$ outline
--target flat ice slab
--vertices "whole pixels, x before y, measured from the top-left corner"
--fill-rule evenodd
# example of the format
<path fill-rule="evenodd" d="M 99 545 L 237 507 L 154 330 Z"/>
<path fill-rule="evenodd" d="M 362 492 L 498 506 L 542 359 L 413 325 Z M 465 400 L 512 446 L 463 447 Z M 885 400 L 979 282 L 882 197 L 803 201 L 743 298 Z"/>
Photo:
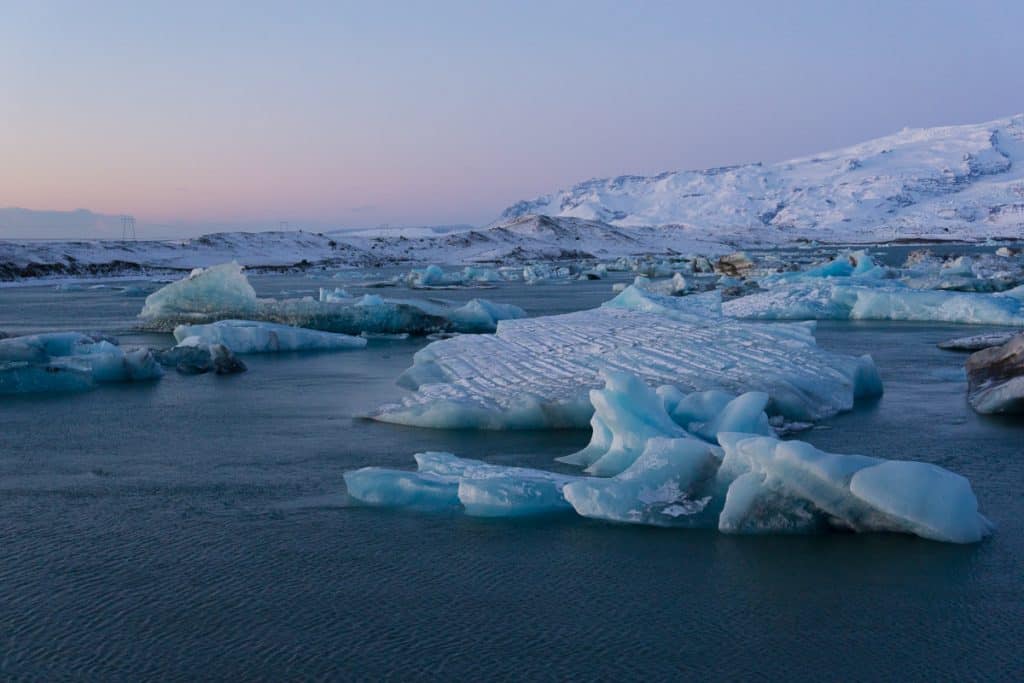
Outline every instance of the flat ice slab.
<path fill-rule="evenodd" d="M 59 332 L 0 339 L 0 394 L 45 393 L 59 393 L 92 389 L 96 383 L 144 381 L 161 378 L 163 371 L 150 350 L 144 349 L 122 349 L 113 339 L 77 332 Z"/>
<path fill-rule="evenodd" d="M 495 429 L 585 427 L 593 411 L 587 392 L 604 384 L 598 372 L 603 369 L 631 372 L 650 385 L 672 385 L 686 392 L 715 389 L 737 394 L 753 390 L 769 395 L 768 412 L 801 421 L 821 419 L 851 408 L 857 397 L 881 394 L 881 382 L 871 358 L 839 355 L 817 348 L 812 324 L 762 324 L 723 318 L 717 293 L 685 297 L 662 296 L 631 287 L 600 308 L 560 315 L 501 322 L 493 335 L 462 336 L 430 344 L 415 355 L 414 365 L 401 376 L 399 384 L 416 391 L 400 403 L 384 406 L 371 416 L 379 420 L 421 427 Z"/>

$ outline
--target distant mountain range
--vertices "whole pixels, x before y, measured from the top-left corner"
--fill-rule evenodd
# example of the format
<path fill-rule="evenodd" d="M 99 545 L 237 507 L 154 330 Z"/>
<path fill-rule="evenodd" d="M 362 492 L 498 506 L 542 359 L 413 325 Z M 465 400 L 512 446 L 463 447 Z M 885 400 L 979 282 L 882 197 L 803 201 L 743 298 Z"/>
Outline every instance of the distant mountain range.
<path fill-rule="evenodd" d="M 332 231 L 224 232 L 183 240 L 0 240 L 0 281 L 45 276 L 130 274 L 151 269 L 185 269 L 234 259 L 248 266 L 287 267 L 295 264 L 366 265 L 397 263 L 497 263 L 591 257 L 606 258 L 629 254 L 718 253 L 741 247 L 772 247 L 810 241 L 841 244 L 865 244 L 894 241 L 1024 239 L 1024 114 L 983 124 L 908 130 L 840 150 L 784 162 L 593 180 L 532 200 L 519 202 L 505 210 L 498 221 L 486 227 L 450 226 Z M 85 212 L 34 212 L 21 209 L 0 209 L 0 227 L 17 222 L 19 232 L 40 238 L 67 233 L 121 238 L 120 217 Z"/>

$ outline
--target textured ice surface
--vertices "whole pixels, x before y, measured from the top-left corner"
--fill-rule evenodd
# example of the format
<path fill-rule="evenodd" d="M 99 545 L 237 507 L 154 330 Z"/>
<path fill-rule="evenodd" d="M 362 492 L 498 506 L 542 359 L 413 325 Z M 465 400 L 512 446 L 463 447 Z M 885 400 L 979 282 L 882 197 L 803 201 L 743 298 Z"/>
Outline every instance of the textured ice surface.
<path fill-rule="evenodd" d="M 108 338 L 76 332 L 61 332 L 0 339 L 0 394 L 62 392 L 90 389 L 96 383 L 141 381 L 159 378 L 164 373 L 152 353 L 145 349 L 123 349 Z"/>
<path fill-rule="evenodd" d="M 339 291 L 321 293 L 320 299 L 259 299 L 237 263 L 230 263 L 193 271 L 187 278 L 170 284 L 147 297 L 140 316 L 149 328 L 169 330 L 179 324 L 197 324 L 229 319 L 271 322 L 311 329 L 355 335 L 362 333 L 389 334 L 428 334 L 438 332 L 475 332 L 494 331 L 499 320 L 525 316 L 525 311 L 513 305 L 493 303 L 477 299 L 461 305 L 434 300 L 392 300 L 370 295 L 357 299 L 344 299 Z"/>
<path fill-rule="evenodd" d="M 990 525 L 978 512 L 976 499 L 966 479 L 932 464 L 908 461 L 889 461 L 857 455 L 842 455 L 823 452 L 804 442 L 723 433 L 718 437 L 726 453 L 718 475 L 719 484 L 729 484 L 719 522 L 719 530 L 742 533 L 805 532 L 829 527 L 846 528 L 856 531 L 885 531 L 909 533 L 936 540 L 961 543 L 978 541 L 990 531 Z"/>
<path fill-rule="evenodd" d="M 896 282 L 872 285 L 840 283 L 836 280 L 821 279 L 817 281 L 801 281 L 773 286 L 769 289 L 725 302 L 722 307 L 725 314 L 736 318 L 772 320 L 886 320 L 1024 326 L 1024 291 L 1017 289 L 1002 293 L 985 293 L 914 289 Z"/>
<path fill-rule="evenodd" d="M 324 350 L 339 350 L 365 347 L 367 342 L 363 338 L 342 334 L 299 328 L 273 323 L 239 320 L 225 320 L 205 325 L 179 325 L 174 330 L 174 335 L 178 343 L 189 337 L 197 337 L 207 344 L 223 344 L 236 353 L 261 353 L 285 351 Z"/>
<path fill-rule="evenodd" d="M 416 391 L 401 403 L 382 407 L 372 417 L 385 421 L 424 427 L 496 429 L 563 427 L 585 427 L 593 412 L 587 392 L 604 384 L 598 372 L 603 369 L 631 372 L 650 385 L 671 384 L 686 392 L 717 389 L 736 394 L 757 390 L 769 396 L 768 411 L 795 420 L 815 420 L 852 408 L 855 398 L 881 393 L 881 383 L 870 357 L 855 358 L 826 352 L 816 347 L 812 324 L 758 324 L 722 317 L 717 294 L 681 297 L 662 296 L 631 287 L 601 308 L 562 315 L 501 322 L 495 335 L 463 336 L 432 343 L 417 353 L 412 367 L 403 374 L 398 383 Z"/>
<path fill-rule="evenodd" d="M 772 436 L 763 407 L 766 397 L 755 393 L 732 397 L 712 392 L 684 395 L 673 387 L 649 388 L 638 378 L 606 372 L 606 387 L 590 393 L 595 408 L 592 442 L 585 450 L 561 460 L 588 466 L 588 473 L 613 476 L 569 476 L 537 469 L 499 466 L 440 453 L 417 454 L 417 472 L 369 467 L 344 474 L 350 497 L 367 504 L 435 510 L 459 510 L 475 516 L 516 517 L 572 510 L 585 517 L 615 522 L 660 526 L 717 528 L 726 534 L 807 533 L 833 529 L 908 533 L 935 540 L 959 543 L 976 542 L 989 533 L 991 525 L 978 511 L 977 501 L 966 479 L 932 464 L 828 453 L 801 441 L 782 441 Z M 760 433 L 727 431 L 734 428 L 753 429 Z M 694 431 L 682 428 L 677 420 L 685 421 Z"/>

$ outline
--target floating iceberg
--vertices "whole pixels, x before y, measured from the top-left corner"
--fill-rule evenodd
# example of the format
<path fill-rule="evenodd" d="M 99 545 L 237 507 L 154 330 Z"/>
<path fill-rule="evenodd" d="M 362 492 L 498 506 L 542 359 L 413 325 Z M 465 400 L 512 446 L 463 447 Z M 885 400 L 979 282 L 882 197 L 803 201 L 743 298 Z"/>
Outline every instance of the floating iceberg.
<path fill-rule="evenodd" d="M 1024 326 L 1024 288 L 1012 289 L 1022 278 L 965 256 L 945 262 L 925 252 L 915 252 L 903 270 L 876 265 L 867 251 L 842 252 L 833 260 L 807 270 L 766 275 L 756 280 L 762 290 L 732 300 L 723 305 L 726 315 L 748 319 L 797 320 L 815 319 L 915 321 Z"/>
<path fill-rule="evenodd" d="M 145 349 L 122 349 L 112 338 L 75 332 L 61 332 L 0 339 L 0 394 L 62 392 L 88 390 L 98 383 L 129 382 L 156 379 L 162 376 L 163 371 L 151 352 Z"/>
<path fill-rule="evenodd" d="M 461 507 L 470 516 L 503 517 L 529 516 L 571 510 L 561 492 L 563 485 L 575 477 L 526 468 L 494 466 L 477 460 L 463 459 L 448 453 L 427 452 L 414 455 L 419 468 L 417 472 L 371 467 L 345 473 L 344 477 L 350 496 L 367 504 L 394 507 L 407 507 L 424 510 L 443 510 Z"/>
<path fill-rule="evenodd" d="M 1015 336 L 1003 345 L 990 347 L 972 354 L 965 363 L 968 377 L 968 401 L 978 413 L 1024 413 L 1024 333 Z"/>
<path fill-rule="evenodd" d="M 869 320 L 914 321 L 1019 326 L 1024 325 L 1024 287 L 1002 293 L 984 293 L 913 289 L 897 282 L 875 285 L 848 284 L 829 279 L 816 282 L 798 282 L 773 286 L 769 289 L 723 303 L 723 312 L 728 316 L 744 319 L 779 320 Z"/>
<path fill-rule="evenodd" d="M 944 341 L 937 344 L 938 348 L 954 351 L 967 351 L 972 352 L 977 351 L 995 346 L 1000 346 L 1011 340 L 1019 332 L 1013 331 L 967 336 Z"/>
<path fill-rule="evenodd" d="M 355 335 L 362 333 L 387 334 L 428 334 L 440 332 L 473 332 L 494 331 L 499 320 L 524 317 L 526 312 L 515 306 L 476 299 L 462 305 L 434 300 L 390 300 L 370 295 L 357 299 L 345 299 L 337 292 L 322 292 L 320 301 L 311 298 L 276 300 L 259 298 L 236 262 L 193 271 L 187 278 L 170 284 L 147 297 L 140 316 L 149 328 L 168 331 L 179 324 L 196 324 L 228 319 L 270 322 L 317 330 Z"/>
<path fill-rule="evenodd" d="M 761 279 L 762 284 L 777 281 L 785 281 L 841 278 L 851 278 L 855 280 L 863 280 L 884 279 L 895 276 L 893 272 L 882 266 L 876 265 L 868 252 L 861 250 L 857 251 L 844 251 L 830 261 L 803 271 L 788 272 L 770 276 Z"/>
<path fill-rule="evenodd" d="M 467 266 L 460 272 L 447 272 L 437 265 L 430 265 L 425 268 L 412 270 L 403 277 L 395 277 L 396 283 L 403 282 L 410 288 L 441 289 L 488 286 L 505 279 L 499 271 L 490 268 Z"/>
<path fill-rule="evenodd" d="M 224 320 L 204 325 L 178 325 L 173 333 L 178 343 L 189 337 L 196 337 L 206 344 L 222 344 L 239 354 L 316 350 L 339 350 L 365 347 L 367 342 L 364 338 L 337 333 L 326 332 L 270 323 L 240 320 Z"/>
<path fill-rule="evenodd" d="M 175 368 L 180 373 L 190 375 L 212 372 L 219 375 L 234 374 L 247 371 L 247 367 L 226 345 L 219 343 L 209 343 L 197 336 L 183 338 L 176 346 L 158 353 L 157 360 L 162 365 Z"/>
<path fill-rule="evenodd" d="M 662 296 L 632 287 L 600 308 L 561 315 L 501 322 L 493 335 L 462 336 L 432 343 L 416 354 L 413 365 L 399 379 L 399 385 L 416 391 L 398 404 L 384 406 L 371 416 L 375 419 L 420 427 L 495 429 L 585 427 L 593 412 L 587 392 L 603 385 L 600 369 L 631 372 L 650 385 L 670 384 L 688 392 L 717 389 L 736 394 L 755 390 L 768 394 L 768 412 L 793 420 L 817 420 L 851 408 L 856 398 L 881 394 L 881 381 L 869 356 L 857 358 L 830 353 L 816 347 L 812 324 L 764 324 L 739 321 L 722 316 L 718 293 L 681 297 Z"/>
<path fill-rule="evenodd" d="M 513 517 L 574 511 L 580 516 L 615 522 L 658 526 L 716 528 L 725 533 L 808 533 L 832 529 L 907 533 L 934 540 L 958 543 L 977 542 L 991 531 L 991 525 L 978 511 L 978 503 L 967 479 L 932 464 L 828 453 L 800 441 L 781 441 L 771 435 L 767 416 L 761 409 L 768 397 L 752 393 L 733 397 L 707 392 L 685 395 L 672 386 L 652 390 L 640 378 L 606 372 L 606 387 L 590 392 L 595 411 L 591 446 L 563 461 L 589 465 L 588 472 L 613 476 L 572 476 L 530 468 L 498 466 L 445 453 L 418 453 L 416 472 L 369 467 L 344 474 L 349 496 L 366 504 L 432 510 L 461 510 L 473 516 Z M 728 431 L 735 428 L 752 429 L 757 433 Z"/>
<path fill-rule="evenodd" d="M 670 278 L 666 280 L 657 280 L 653 281 L 644 276 L 636 276 L 633 281 L 632 285 L 636 287 L 653 293 L 667 295 L 681 295 L 686 293 L 689 289 L 689 285 L 686 280 L 681 274 L 677 272 Z M 613 285 L 613 291 L 617 292 L 621 292 L 630 286 L 628 283 L 617 283 Z"/>

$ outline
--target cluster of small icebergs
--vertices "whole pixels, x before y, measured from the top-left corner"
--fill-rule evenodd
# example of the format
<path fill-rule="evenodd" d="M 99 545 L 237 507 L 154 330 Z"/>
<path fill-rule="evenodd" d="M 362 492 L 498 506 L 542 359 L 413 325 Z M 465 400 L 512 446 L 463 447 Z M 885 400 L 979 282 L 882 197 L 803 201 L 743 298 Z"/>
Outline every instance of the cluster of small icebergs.
<path fill-rule="evenodd" d="M 1017 326 L 1024 326 L 1024 287 L 1019 284 L 1023 279 L 1019 264 L 996 271 L 990 264 L 991 258 L 977 261 L 965 256 L 945 262 L 924 254 L 912 254 L 904 268 L 890 268 L 877 265 L 865 251 L 843 253 L 830 262 L 809 270 L 772 274 L 756 279 L 759 291 L 728 301 L 723 308 L 726 315 L 741 318 L 783 320 L 795 319 L 916 321 Z"/>
<path fill-rule="evenodd" d="M 451 332 L 493 332 L 499 320 L 524 317 L 526 313 L 517 306 L 476 299 L 464 304 L 436 301 L 388 299 L 369 294 L 359 297 L 349 297 L 343 289 L 321 289 L 319 299 L 309 297 L 280 300 L 259 298 L 238 263 L 229 263 L 194 271 L 184 279 L 170 284 L 147 297 L 140 316 L 146 328 L 169 331 L 179 324 L 207 323 L 227 319 L 268 322 L 315 330 L 353 335 L 365 334 L 411 334 L 422 335 Z"/>
<path fill-rule="evenodd" d="M 639 376 L 603 370 L 604 387 L 589 392 L 593 408 L 591 444 L 561 461 L 586 467 L 587 477 L 529 468 L 499 466 L 446 453 L 415 454 L 416 472 L 370 467 L 345 473 L 347 492 L 354 499 L 368 505 L 409 508 L 423 511 L 458 510 L 472 516 L 509 517 L 563 513 L 612 522 L 686 528 L 716 528 L 725 533 L 804 533 L 828 530 L 900 532 L 951 543 L 975 543 L 990 532 L 991 525 L 978 511 L 977 499 L 966 479 L 933 464 L 826 453 L 803 442 L 777 440 L 764 409 L 770 401 L 768 394 L 750 391 L 737 396 L 719 391 L 684 393 L 672 385 L 653 390 Z"/>
<path fill-rule="evenodd" d="M 972 354 L 965 363 L 968 379 L 968 401 L 977 412 L 986 414 L 1003 413 L 1024 414 L 1024 332 L 1004 342 L 989 346 Z"/>
<path fill-rule="evenodd" d="M 92 389 L 98 384 L 155 380 L 163 376 L 163 370 L 152 351 L 145 349 L 123 349 L 118 345 L 117 340 L 103 335 L 74 332 L 57 332 L 0 339 L 0 394 L 82 391 Z"/>
<path fill-rule="evenodd" d="M 741 251 L 711 261 L 702 257 L 620 259 L 610 263 L 539 264 L 496 268 L 472 266 L 453 272 L 431 265 L 380 284 L 430 289 L 606 279 L 610 273 L 634 273 L 633 283 L 616 283 L 617 296 L 596 309 L 530 319 L 516 306 L 477 299 L 464 303 L 351 294 L 343 288 L 321 288 L 316 298 L 260 299 L 237 263 L 199 269 L 147 296 L 140 318 L 147 329 L 172 331 L 177 345 L 166 350 L 122 349 L 114 339 L 78 332 L 0 339 L 0 394 L 82 390 L 107 382 L 158 380 L 166 366 L 187 374 L 240 372 L 246 365 L 234 354 L 361 349 L 373 335 L 436 335 L 442 338 L 422 348 L 397 383 L 412 391 L 398 403 L 380 407 L 369 416 L 382 421 L 429 428 L 526 429 L 591 426 L 591 444 L 560 461 L 586 470 L 581 475 L 499 466 L 444 453 L 417 453 L 417 471 L 366 468 L 345 474 L 349 495 L 367 504 L 425 509 L 460 509 L 470 515 L 512 517 L 563 512 L 606 521 L 660 526 L 716 528 L 726 533 L 791 533 L 833 529 L 898 532 L 958 543 L 978 541 L 991 530 L 966 479 L 932 464 L 826 453 L 806 443 L 778 438 L 853 407 L 856 400 L 881 394 L 882 382 L 870 356 L 854 357 L 827 352 L 816 345 L 814 320 L 881 320 L 1024 326 L 1024 265 L 1018 253 L 1004 249 L 994 254 L 945 260 L 916 251 L 900 269 L 877 264 L 866 251 L 849 251 L 803 270 L 773 254 L 756 259 Z M 1024 412 L 1024 334 L 1010 332 L 953 339 L 942 348 L 976 351 L 967 361 L 968 401 L 978 413 Z"/>

